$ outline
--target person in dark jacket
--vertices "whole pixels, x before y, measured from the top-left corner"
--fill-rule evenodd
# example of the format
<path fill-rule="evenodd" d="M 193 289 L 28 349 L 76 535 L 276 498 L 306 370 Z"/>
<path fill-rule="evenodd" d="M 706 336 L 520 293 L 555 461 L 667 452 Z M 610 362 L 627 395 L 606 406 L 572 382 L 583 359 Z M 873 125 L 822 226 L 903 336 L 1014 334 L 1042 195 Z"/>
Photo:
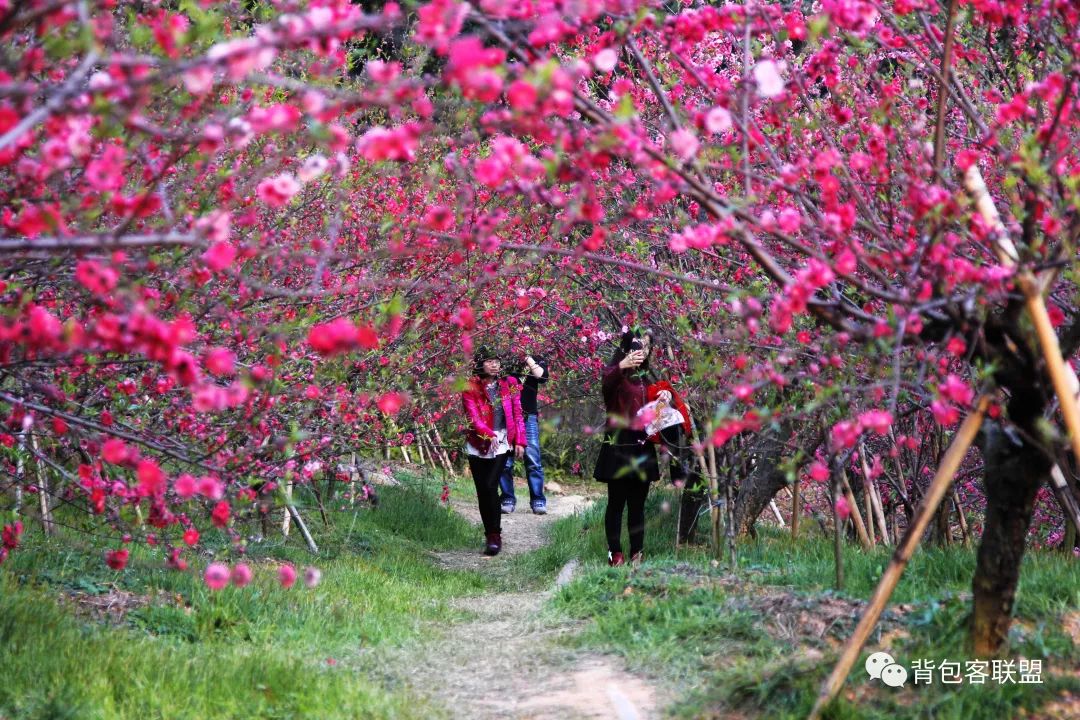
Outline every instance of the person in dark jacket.
<path fill-rule="evenodd" d="M 641 560 L 645 533 L 645 504 L 650 484 L 659 479 L 659 467 L 653 443 L 649 439 L 638 413 L 647 401 L 647 384 L 645 379 L 652 348 L 652 334 L 624 331 L 619 347 L 603 371 L 602 390 L 607 417 L 603 441 L 593 476 L 596 480 L 607 484 L 608 502 L 605 518 L 605 528 L 609 549 L 609 564 L 616 566 L 624 563 L 621 541 L 622 519 L 625 510 L 630 541 L 630 560 L 635 563 Z"/>
<path fill-rule="evenodd" d="M 670 458 L 669 468 L 672 482 L 682 488 L 678 529 L 678 544 L 687 544 L 693 542 L 698 519 L 707 498 L 707 483 L 701 474 L 697 458 L 692 448 L 693 426 L 689 408 L 671 384 L 665 381 L 658 381 L 647 388 L 647 398 L 650 402 L 658 400 L 677 409 L 682 417 L 682 422 L 665 427 L 649 439 L 659 445 Z"/>
<path fill-rule="evenodd" d="M 530 495 L 530 508 L 534 514 L 542 515 L 547 513 L 547 502 L 544 493 L 544 473 L 541 459 L 538 408 L 538 393 L 539 385 L 548 382 L 549 376 L 546 360 L 526 355 L 523 368 L 524 374 L 521 395 L 521 404 L 524 420 L 527 444 L 524 457 L 525 473 Z M 516 507 L 513 476 L 514 460 L 511 456 L 501 476 L 501 513 L 513 513 Z"/>
<path fill-rule="evenodd" d="M 462 395 L 462 401 L 468 424 L 466 436 L 466 452 L 477 495 L 478 505 L 486 536 L 484 554 L 491 556 L 498 554 L 502 547 L 501 520 L 498 492 L 500 475 L 512 451 L 519 459 L 524 455 L 526 436 L 520 401 L 520 384 L 512 377 L 500 378 L 501 363 L 495 354 L 481 347 L 475 355 L 474 375 Z"/>

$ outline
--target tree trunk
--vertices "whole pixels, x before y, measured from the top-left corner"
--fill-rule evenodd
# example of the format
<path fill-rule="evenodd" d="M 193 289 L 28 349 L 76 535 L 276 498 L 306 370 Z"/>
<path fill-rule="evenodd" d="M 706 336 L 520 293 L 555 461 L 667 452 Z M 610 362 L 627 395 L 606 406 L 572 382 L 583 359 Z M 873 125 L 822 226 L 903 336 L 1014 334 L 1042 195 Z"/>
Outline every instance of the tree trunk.
<path fill-rule="evenodd" d="M 985 492 L 987 501 L 983 533 L 978 551 L 976 572 L 973 581 L 974 600 L 971 633 L 972 650 L 977 657 L 993 657 L 1005 651 L 1020 569 L 1037 491 L 1048 480 L 1052 464 L 1042 449 L 1012 433 L 1006 434 L 999 425 L 987 423 L 983 443 Z M 1033 428 L 1035 418 L 1031 418 L 1025 431 L 1033 437 L 1039 437 Z"/>
<path fill-rule="evenodd" d="M 758 437 L 752 451 L 755 461 L 755 465 L 746 477 L 739 483 L 738 492 L 735 502 L 735 518 L 734 523 L 739 533 L 754 533 L 754 524 L 761 513 L 768 507 L 769 503 L 781 489 L 787 486 L 786 474 L 777 467 L 782 455 L 784 444 L 790 434 L 789 429 L 784 425 L 779 431 L 767 431 Z"/>

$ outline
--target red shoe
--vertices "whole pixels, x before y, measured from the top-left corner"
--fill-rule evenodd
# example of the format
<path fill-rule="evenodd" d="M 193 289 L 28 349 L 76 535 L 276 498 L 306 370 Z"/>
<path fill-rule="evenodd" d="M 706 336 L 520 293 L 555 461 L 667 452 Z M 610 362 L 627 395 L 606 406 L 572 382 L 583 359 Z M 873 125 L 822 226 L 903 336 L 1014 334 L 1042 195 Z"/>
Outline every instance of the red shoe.
<path fill-rule="evenodd" d="M 621 566 L 625 564 L 624 556 L 622 552 L 609 552 L 609 566 L 615 567 L 617 566 Z"/>
<path fill-rule="evenodd" d="M 483 554 L 489 556 L 496 556 L 501 550 L 501 533 L 488 533 L 486 536 L 486 545 Z"/>

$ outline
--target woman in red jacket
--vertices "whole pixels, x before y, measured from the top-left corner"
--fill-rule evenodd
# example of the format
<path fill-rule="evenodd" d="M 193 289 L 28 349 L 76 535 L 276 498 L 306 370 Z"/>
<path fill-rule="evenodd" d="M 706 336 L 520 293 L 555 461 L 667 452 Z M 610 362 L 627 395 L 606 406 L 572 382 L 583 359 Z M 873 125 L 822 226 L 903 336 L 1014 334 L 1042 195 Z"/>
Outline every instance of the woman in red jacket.
<path fill-rule="evenodd" d="M 499 480 L 511 452 L 520 460 L 523 456 L 527 442 L 520 397 L 521 385 L 514 377 L 499 378 L 502 363 L 488 348 L 481 347 L 474 356 L 475 363 L 474 374 L 462 395 L 462 401 L 469 427 L 466 436 L 466 451 L 477 494 L 477 499 L 486 537 L 484 554 L 491 556 L 498 554 L 502 547 L 499 491 Z"/>
<path fill-rule="evenodd" d="M 646 332 L 638 336 L 629 331 L 623 333 L 619 348 L 603 371 L 602 390 L 607 416 L 606 430 L 594 474 L 596 480 L 607 484 L 608 502 L 605 518 L 605 528 L 609 549 L 609 564 L 621 565 L 625 562 L 621 544 L 622 516 L 626 510 L 630 544 L 630 559 L 635 562 L 641 559 L 645 530 L 645 504 L 650 484 L 659 479 L 659 467 L 656 452 L 637 414 L 647 402 L 647 385 L 645 379 L 652 348 L 652 336 Z"/>

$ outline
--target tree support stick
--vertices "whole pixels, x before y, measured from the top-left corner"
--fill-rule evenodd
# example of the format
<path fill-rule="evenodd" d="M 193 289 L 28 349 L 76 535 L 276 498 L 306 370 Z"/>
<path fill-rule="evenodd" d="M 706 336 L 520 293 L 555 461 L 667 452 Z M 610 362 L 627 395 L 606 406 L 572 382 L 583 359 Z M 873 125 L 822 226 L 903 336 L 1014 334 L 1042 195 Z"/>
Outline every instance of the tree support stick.
<path fill-rule="evenodd" d="M 834 549 L 835 581 L 835 588 L 837 591 L 842 590 L 844 582 L 842 551 L 841 521 L 837 507 L 837 500 L 840 494 L 839 481 L 835 476 L 832 483 L 832 499 L 834 527 L 833 529 Z"/>
<path fill-rule="evenodd" d="M 955 507 L 962 535 L 963 547 L 970 547 L 970 534 L 966 518 L 961 505 L 958 494 L 954 486 L 951 493 L 952 501 Z"/>
<path fill-rule="evenodd" d="M 296 509 L 294 505 L 290 502 L 287 506 L 288 515 L 292 517 L 304 538 L 310 552 L 313 554 L 318 554 L 318 547 L 310 534 L 302 518 Z"/>
<path fill-rule="evenodd" d="M 26 454 L 25 439 L 25 434 L 19 434 L 19 443 L 21 452 L 17 453 L 16 470 L 17 477 L 14 486 L 14 493 L 15 497 L 14 512 L 17 516 L 22 511 L 23 499 L 24 471 L 25 463 L 24 459 Z"/>
<path fill-rule="evenodd" d="M 284 514 L 282 524 L 282 530 L 284 537 L 288 537 L 290 529 L 290 525 L 291 515 L 295 512 L 292 507 L 292 500 L 293 484 L 290 479 L 285 485 L 284 492 L 287 511 Z"/>
<path fill-rule="evenodd" d="M 1032 320 L 1068 433 L 1071 446 L 1076 458 L 1080 463 L 1080 407 L 1077 403 L 1076 397 L 1080 384 L 1074 371 L 1064 362 L 1057 336 L 1052 326 L 1042 293 L 1044 284 L 1027 269 L 1019 271 L 1015 283 L 1025 296 L 1025 306 Z M 975 201 L 978 211 L 994 230 L 994 249 L 1001 263 L 1007 267 L 1016 267 L 1020 256 L 1011 240 L 989 193 L 977 165 L 973 164 L 965 173 L 965 186 Z"/>
<path fill-rule="evenodd" d="M 852 519 L 860 542 L 865 549 L 869 549 L 873 546 L 873 542 L 869 536 L 857 503 L 854 497 L 853 492 L 847 479 L 845 470 L 841 467 L 840 472 L 840 488 L 849 506 Z"/>
<path fill-rule="evenodd" d="M 351 458 L 351 463 L 349 473 L 349 492 L 350 506 L 355 505 L 356 491 L 356 483 L 358 474 L 356 453 L 352 451 Z"/>
<path fill-rule="evenodd" d="M 989 397 L 984 395 L 978 399 L 975 409 L 961 425 L 923 497 L 913 519 L 876 588 L 858 625 L 846 644 L 834 669 L 821 688 L 818 698 L 809 716 L 809 720 L 818 720 L 826 706 L 836 697 L 857 659 L 933 516 L 950 487 L 956 472 L 980 428 L 989 403 Z"/>
<path fill-rule="evenodd" d="M 445 449 L 445 445 L 444 444 L 437 426 L 433 424 L 432 429 L 435 439 L 442 453 L 443 459 L 448 471 L 453 474 L 454 470 L 448 454 Z"/>
<path fill-rule="evenodd" d="M 798 475 L 796 477 L 792 487 L 792 514 L 791 537 L 793 542 L 797 540 L 799 525 L 799 519 L 801 514 L 800 499 L 800 485 Z"/>
<path fill-rule="evenodd" d="M 422 436 L 418 429 L 416 436 L 416 446 L 419 464 L 423 466 L 427 466 Z"/>
<path fill-rule="evenodd" d="M 710 490 L 713 500 L 710 510 L 711 532 L 715 558 L 720 559 L 722 555 L 722 549 L 720 533 L 720 508 L 718 503 L 719 495 L 718 481 L 716 470 L 715 448 L 710 444 L 708 451 L 709 455 L 708 472 Z"/>
<path fill-rule="evenodd" d="M 785 527 L 786 524 L 776 504 L 775 500 L 770 500 L 769 505 L 777 520 L 781 528 Z"/>
<path fill-rule="evenodd" d="M 879 492 L 875 484 L 870 476 L 870 470 L 865 455 L 865 445 L 860 445 L 860 457 L 863 474 L 864 488 L 870 503 L 872 512 L 877 525 L 880 529 L 883 543 L 887 545 L 891 544 L 891 540 Z"/>
<path fill-rule="evenodd" d="M 1051 482 L 1055 493 L 1064 513 L 1075 529 L 1080 530 L 1080 508 L 1075 497 L 1071 491 L 1066 481 L 1059 464 L 1052 468 L 1051 475 Z"/>
<path fill-rule="evenodd" d="M 36 457 L 36 471 L 38 491 L 40 502 L 40 509 L 42 526 L 45 535 L 53 535 L 55 532 L 55 526 L 49 505 L 49 490 L 48 479 L 44 465 L 41 461 L 38 451 L 38 445 L 36 437 L 31 433 L 30 438 L 31 446 Z"/>

